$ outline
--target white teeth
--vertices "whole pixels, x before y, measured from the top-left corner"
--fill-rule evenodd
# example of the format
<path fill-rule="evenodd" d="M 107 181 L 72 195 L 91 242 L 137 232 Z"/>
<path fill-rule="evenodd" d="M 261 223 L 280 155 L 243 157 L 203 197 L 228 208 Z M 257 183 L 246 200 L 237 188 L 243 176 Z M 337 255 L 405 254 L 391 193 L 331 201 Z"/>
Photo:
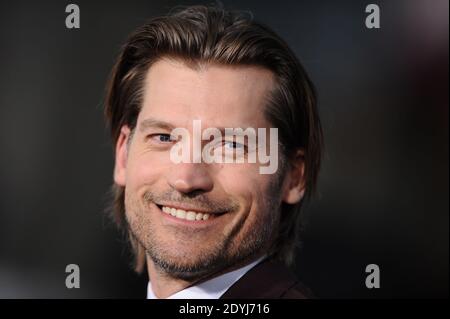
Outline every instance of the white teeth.
<path fill-rule="evenodd" d="M 173 216 L 181 219 L 185 219 L 191 221 L 196 221 L 207 220 L 210 216 L 210 214 L 205 213 L 197 213 L 193 211 L 186 211 L 181 209 L 177 209 L 165 206 L 162 206 L 162 211 Z"/>
<path fill-rule="evenodd" d="M 178 218 L 185 219 L 186 217 L 186 211 L 178 209 L 177 209 L 176 213 L 176 217 Z"/>
<path fill-rule="evenodd" d="M 189 220 L 196 220 L 196 213 L 191 211 L 190 211 L 186 213 L 186 219 Z"/>

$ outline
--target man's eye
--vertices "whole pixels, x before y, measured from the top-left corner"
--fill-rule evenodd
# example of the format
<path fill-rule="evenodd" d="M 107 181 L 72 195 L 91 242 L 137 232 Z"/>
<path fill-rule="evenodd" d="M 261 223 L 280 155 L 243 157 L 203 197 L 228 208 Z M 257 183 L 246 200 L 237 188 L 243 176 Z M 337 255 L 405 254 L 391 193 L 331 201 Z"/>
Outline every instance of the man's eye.
<path fill-rule="evenodd" d="M 224 141 L 224 147 L 227 149 L 244 149 L 245 151 L 245 145 L 234 141 Z"/>
<path fill-rule="evenodd" d="M 170 143 L 174 141 L 172 139 L 170 134 L 153 134 L 149 137 L 156 142 L 161 143 Z"/>

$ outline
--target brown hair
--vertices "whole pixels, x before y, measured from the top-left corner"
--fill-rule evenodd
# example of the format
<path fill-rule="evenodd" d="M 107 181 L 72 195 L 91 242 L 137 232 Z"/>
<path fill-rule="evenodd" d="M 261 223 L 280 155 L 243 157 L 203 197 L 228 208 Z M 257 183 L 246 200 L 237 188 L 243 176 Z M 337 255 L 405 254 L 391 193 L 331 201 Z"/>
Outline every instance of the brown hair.
<path fill-rule="evenodd" d="M 305 199 L 309 199 L 315 189 L 320 166 L 323 141 L 321 126 L 316 104 L 316 93 L 313 85 L 297 58 L 284 41 L 267 27 L 254 21 L 251 15 L 241 12 L 230 12 L 217 7 L 191 6 L 151 20 L 134 31 L 125 43 L 113 68 L 107 86 L 105 109 L 105 116 L 111 130 L 112 140 L 116 144 L 122 125 L 127 125 L 134 130 L 141 105 L 144 79 L 150 66 L 159 59 L 166 57 L 173 57 L 181 59 L 191 65 L 202 63 L 213 63 L 225 65 L 248 65 L 261 66 L 274 72 L 277 84 L 276 89 L 272 92 L 269 105 L 265 109 L 266 117 L 278 131 L 283 158 L 291 159 L 299 148 L 304 150 L 305 172 Z M 279 232 L 270 254 L 290 265 L 294 261 L 295 251 L 299 238 L 301 223 L 300 210 L 303 201 L 295 205 L 283 204 Z M 124 187 L 113 185 L 114 200 L 112 209 L 116 223 L 128 230 L 125 218 L 124 195 Z M 136 271 L 141 272 L 145 265 L 145 250 L 129 233 L 136 259 Z"/>

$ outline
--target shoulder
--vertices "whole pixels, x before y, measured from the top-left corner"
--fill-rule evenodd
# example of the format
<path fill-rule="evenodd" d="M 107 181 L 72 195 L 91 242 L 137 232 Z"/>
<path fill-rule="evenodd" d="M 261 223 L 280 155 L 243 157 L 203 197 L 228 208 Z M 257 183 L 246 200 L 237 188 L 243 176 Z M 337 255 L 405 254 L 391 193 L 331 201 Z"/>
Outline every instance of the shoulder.
<path fill-rule="evenodd" d="M 302 283 L 296 277 L 289 269 L 281 263 L 273 260 L 268 259 L 263 261 L 251 269 L 237 281 L 222 295 L 221 299 L 256 299 L 260 298 L 273 299 L 308 299 L 313 298 L 312 292 Z"/>

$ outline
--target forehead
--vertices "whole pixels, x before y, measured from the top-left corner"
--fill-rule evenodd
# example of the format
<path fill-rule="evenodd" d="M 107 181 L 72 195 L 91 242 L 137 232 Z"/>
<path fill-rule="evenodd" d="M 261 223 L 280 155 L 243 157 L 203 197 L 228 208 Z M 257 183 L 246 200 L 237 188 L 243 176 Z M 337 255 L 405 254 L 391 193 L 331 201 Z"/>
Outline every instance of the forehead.
<path fill-rule="evenodd" d="M 151 117 L 166 121 L 176 126 L 187 126 L 195 119 L 200 119 L 209 126 L 252 127 L 265 127 L 269 124 L 265 121 L 263 110 L 267 103 L 267 98 L 274 86 L 274 77 L 272 72 L 261 67 L 251 66 L 226 66 L 214 64 L 204 65 L 198 68 L 192 68 L 179 60 L 163 59 L 152 65 L 147 73 L 144 90 L 144 98 L 141 112 L 138 121 Z"/>

